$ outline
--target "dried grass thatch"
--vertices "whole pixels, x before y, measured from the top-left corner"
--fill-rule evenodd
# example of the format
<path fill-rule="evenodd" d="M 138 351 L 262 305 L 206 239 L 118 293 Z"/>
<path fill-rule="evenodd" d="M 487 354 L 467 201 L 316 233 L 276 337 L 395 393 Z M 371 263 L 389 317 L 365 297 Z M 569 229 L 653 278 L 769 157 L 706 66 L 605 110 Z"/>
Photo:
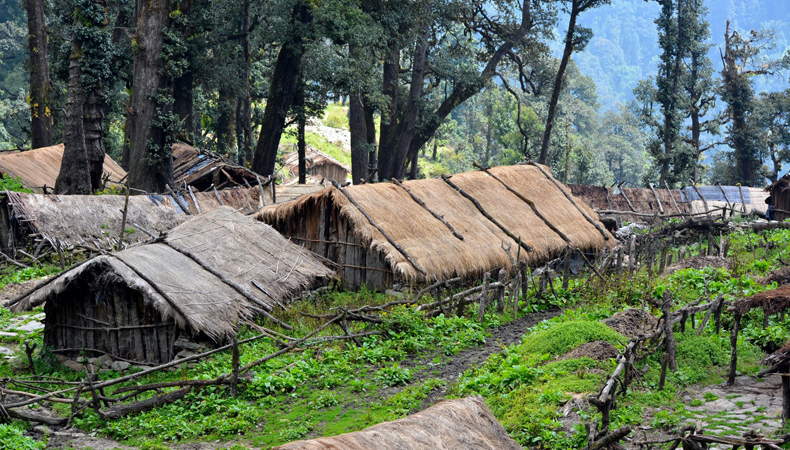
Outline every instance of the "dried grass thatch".
<path fill-rule="evenodd" d="M 510 437 L 486 406 L 480 396 L 441 402 L 423 411 L 398 420 L 375 425 L 362 431 L 335 436 L 294 442 L 275 447 L 280 450 L 362 450 L 377 449 L 444 450 L 466 450 L 470 449 L 485 450 L 519 450 L 523 448 Z"/>
<path fill-rule="evenodd" d="M 64 150 L 64 144 L 51 146 L 20 152 L 0 152 L 0 173 L 13 177 L 18 177 L 26 187 L 36 192 L 43 192 L 43 186 L 54 188 L 56 180 L 59 174 Z M 126 172 L 107 155 L 105 155 L 104 166 L 104 176 L 107 176 L 110 185 L 116 184 L 126 176 Z"/>
<path fill-rule="evenodd" d="M 790 306 L 790 285 L 782 285 L 775 289 L 763 291 L 752 296 L 741 299 L 735 302 L 728 309 L 736 312 L 737 314 L 742 315 L 755 308 L 761 308 L 767 315 L 773 315 L 787 310 Z"/>
<path fill-rule="evenodd" d="M 273 307 L 285 303 L 302 289 L 315 287 L 329 280 L 334 274 L 308 252 L 284 238 L 272 228 L 239 213 L 228 207 L 220 207 L 176 227 L 162 240 L 129 248 L 118 253 L 98 256 L 65 273 L 44 287 L 34 292 L 14 306 L 14 310 L 27 310 L 48 301 L 48 308 L 63 307 L 76 295 L 70 291 L 76 287 L 89 290 L 99 296 L 110 283 L 121 283 L 130 289 L 141 293 L 145 302 L 150 303 L 164 320 L 174 320 L 177 326 L 195 335 L 202 334 L 217 342 L 234 333 L 240 321 L 254 314 L 254 309 L 262 303 Z M 252 303 L 245 295 L 253 296 L 259 304 Z"/>
<path fill-rule="evenodd" d="M 334 180 L 340 183 L 345 182 L 351 169 L 338 161 L 329 155 L 318 150 L 311 146 L 307 146 L 305 155 L 307 174 L 317 178 L 325 178 L 329 180 Z M 291 152 L 285 156 L 283 166 L 289 173 L 291 177 L 298 178 L 299 172 L 298 164 L 299 160 L 298 152 Z"/>
<path fill-rule="evenodd" d="M 448 227 L 413 199 L 405 189 L 392 183 L 367 184 L 347 187 L 346 191 L 389 237 L 383 235 L 339 189 L 332 187 L 285 204 L 264 208 L 257 217 L 297 240 L 323 239 L 318 230 L 337 228 L 337 224 L 324 223 L 319 211 L 329 208 L 339 211 L 339 217 L 352 225 L 350 231 L 366 247 L 380 253 L 392 271 L 406 279 L 420 282 L 461 276 L 466 277 L 477 276 L 494 268 L 509 267 L 519 252 L 518 238 L 533 249 L 528 252 L 521 250 L 521 258 L 532 264 L 538 264 L 560 254 L 569 247 L 592 251 L 613 245 L 614 239 L 602 229 L 598 229 L 579 212 L 577 205 L 590 217 L 594 213 L 580 201 L 570 202 L 553 181 L 546 178 L 539 168 L 527 165 L 490 168 L 490 175 L 482 171 L 457 174 L 450 181 L 477 200 L 485 211 L 516 237 L 512 238 L 479 211 L 473 203 L 441 179 L 414 180 L 402 183 L 435 214 L 443 217 L 464 239 L 458 239 Z M 518 194 L 534 203 L 536 209 L 557 231 L 548 226 Z M 426 271 L 425 275 L 409 261 L 404 252 Z M 351 240 L 342 229 L 338 241 Z M 394 241 L 403 251 L 396 248 L 390 241 Z M 502 247 L 509 248 L 510 257 Z"/>
<path fill-rule="evenodd" d="M 6 208 L 0 207 L 0 241 L 4 250 L 26 245 L 31 235 L 42 237 L 54 246 L 85 245 L 98 248 L 111 248 L 118 242 L 125 197 L 118 195 L 47 195 L 10 192 L 1 201 L 7 204 Z M 188 218 L 172 195 L 141 195 L 129 197 L 126 226 L 127 232 L 123 238 L 126 243 L 142 242 L 176 226 Z M 255 212 L 260 206 L 259 188 L 224 189 L 217 192 L 200 192 L 194 194 L 201 211 L 205 213 L 223 204 L 245 213 Z M 194 216 L 198 211 L 190 195 L 179 195 L 179 199 Z"/>
<path fill-rule="evenodd" d="M 226 187 L 255 186 L 259 181 L 256 173 L 231 161 L 210 152 L 202 151 L 183 143 L 176 143 L 172 145 L 174 181 L 177 186 L 189 185 L 200 191 L 209 190 L 213 184 L 218 190 Z"/>

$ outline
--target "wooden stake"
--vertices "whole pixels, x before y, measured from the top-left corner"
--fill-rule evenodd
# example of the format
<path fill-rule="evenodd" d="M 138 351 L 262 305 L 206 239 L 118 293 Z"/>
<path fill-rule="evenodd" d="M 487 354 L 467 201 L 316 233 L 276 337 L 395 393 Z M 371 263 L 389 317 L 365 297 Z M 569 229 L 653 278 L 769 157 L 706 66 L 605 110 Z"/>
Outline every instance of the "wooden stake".
<path fill-rule="evenodd" d="M 651 182 L 650 184 L 649 182 L 649 187 L 651 190 L 658 205 L 661 214 L 663 215 L 665 212 L 661 203 L 660 198 L 659 198 L 655 189 Z"/>

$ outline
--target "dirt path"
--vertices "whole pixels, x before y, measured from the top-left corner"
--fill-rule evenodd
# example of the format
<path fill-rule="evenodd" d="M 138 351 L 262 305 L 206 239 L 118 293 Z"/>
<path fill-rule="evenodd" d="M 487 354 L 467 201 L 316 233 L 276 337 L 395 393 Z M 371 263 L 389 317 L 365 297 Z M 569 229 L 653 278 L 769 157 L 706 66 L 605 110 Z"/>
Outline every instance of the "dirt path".
<path fill-rule="evenodd" d="M 496 328 L 485 330 L 491 334 L 483 345 L 466 350 L 452 356 L 448 357 L 449 361 L 444 361 L 438 365 L 432 362 L 435 356 L 441 353 L 434 353 L 424 357 L 413 359 L 402 364 L 407 367 L 426 367 L 414 376 L 415 382 L 430 378 L 439 378 L 445 380 L 446 384 L 433 392 L 425 399 L 417 410 L 422 410 L 434 404 L 446 394 L 447 386 L 456 381 L 460 374 L 469 369 L 480 365 L 493 354 L 500 352 L 503 348 L 520 342 L 527 329 L 542 321 L 560 315 L 563 310 L 556 309 L 533 313 Z"/>

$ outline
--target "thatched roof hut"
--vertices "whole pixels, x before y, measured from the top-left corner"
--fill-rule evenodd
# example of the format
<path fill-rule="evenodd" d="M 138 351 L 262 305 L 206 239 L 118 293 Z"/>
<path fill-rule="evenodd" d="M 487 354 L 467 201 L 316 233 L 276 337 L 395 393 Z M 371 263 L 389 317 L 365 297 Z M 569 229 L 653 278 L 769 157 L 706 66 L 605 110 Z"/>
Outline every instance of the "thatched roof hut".
<path fill-rule="evenodd" d="M 522 450 L 521 446 L 510 437 L 502 426 L 488 409 L 481 397 L 477 396 L 441 402 L 423 411 L 395 421 L 378 424 L 361 431 L 334 436 L 294 442 L 275 447 L 276 450 L 366 450 L 371 449 L 450 450 L 466 450 L 470 449 L 485 450 Z"/>
<path fill-rule="evenodd" d="M 254 186 L 258 185 L 258 175 L 251 170 L 239 165 L 228 159 L 206 151 L 202 151 L 183 143 L 174 143 L 172 147 L 174 180 L 177 187 L 188 185 L 199 191 L 205 191 L 211 189 L 212 185 L 218 189 L 227 187 Z"/>
<path fill-rule="evenodd" d="M 421 283 L 457 277 L 473 278 L 493 269 L 512 266 L 512 258 L 519 256 L 532 264 L 538 264 L 557 256 L 569 248 L 585 251 L 596 251 L 613 244 L 614 240 L 592 217 L 593 211 L 567 193 L 564 187 L 540 166 L 518 165 L 455 175 L 451 178 L 406 181 L 402 184 L 384 183 L 357 185 L 344 188 L 332 187 L 287 203 L 265 208 L 256 216 L 296 242 L 341 266 L 344 284 L 353 290 L 363 285 L 373 289 L 385 289 L 397 279 Z"/>
<path fill-rule="evenodd" d="M 769 186 L 764 189 L 771 196 L 772 202 L 775 208 L 775 220 L 782 221 L 790 217 L 790 173 L 787 173 Z"/>
<path fill-rule="evenodd" d="M 0 152 L 0 173 L 13 177 L 18 177 L 27 188 L 37 192 L 43 192 L 44 185 L 50 189 L 54 188 L 56 180 L 59 174 L 64 150 L 64 144 L 51 146 L 20 152 Z M 104 176 L 108 177 L 108 184 L 113 185 L 125 178 L 126 172 L 114 161 L 107 155 L 105 155 L 104 166 Z"/>
<path fill-rule="evenodd" d="M 0 250 L 7 254 L 13 253 L 14 249 L 27 247 L 33 239 L 41 238 L 53 246 L 67 247 L 74 245 L 83 245 L 96 248 L 112 248 L 118 241 L 126 197 L 118 195 L 47 195 L 10 192 L 0 197 Z M 188 218 L 181 205 L 187 208 L 192 215 L 207 212 L 221 205 L 228 205 L 246 214 L 256 211 L 261 206 L 260 189 L 252 188 L 228 189 L 216 192 L 198 192 L 191 195 L 150 195 L 130 196 L 125 229 L 124 243 L 142 242 L 176 226 Z"/>
<path fill-rule="evenodd" d="M 84 351 L 90 354 L 106 353 L 114 357 L 139 362 L 156 363 L 169 361 L 174 354 L 173 344 L 182 336 L 192 340 L 209 340 L 217 344 L 234 334 L 240 324 L 261 310 L 284 304 L 303 289 L 320 286 L 334 275 L 306 250 L 291 243 L 270 227 L 243 215 L 228 207 L 221 207 L 193 219 L 169 231 L 164 238 L 116 253 L 98 256 L 62 274 L 14 305 L 13 310 L 22 310 L 45 304 L 46 321 L 43 341 L 57 352 L 73 357 Z"/>
<path fill-rule="evenodd" d="M 319 179 L 333 180 L 341 183 L 345 182 L 351 169 L 327 154 L 318 150 L 311 146 L 307 146 L 305 159 L 306 163 L 307 174 L 312 177 Z M 292 152 L 284 157 L 284 166 L 293 178 L 298 178 L 299 174 L 299 161 L 298 152 Z"/>

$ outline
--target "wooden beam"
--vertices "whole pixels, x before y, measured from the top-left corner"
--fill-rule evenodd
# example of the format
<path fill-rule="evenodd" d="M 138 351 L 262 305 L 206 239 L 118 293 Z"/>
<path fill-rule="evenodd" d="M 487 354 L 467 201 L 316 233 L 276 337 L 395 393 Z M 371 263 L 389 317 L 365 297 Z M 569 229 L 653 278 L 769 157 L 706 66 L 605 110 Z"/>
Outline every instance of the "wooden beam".
<path fill-rule="evenodd" d="M 460 240 L 464 239 L 462 235 L 456 231 L 454 227 L 442 216 L 432 210 L 418 197 L 407 187 L 398 180 L 393 177 L 392 183 L 398 186 L 407 192 L 413 200 L 431 214 L 435 218 L 444 224 L 451 232 L 454 236 Z"/>

